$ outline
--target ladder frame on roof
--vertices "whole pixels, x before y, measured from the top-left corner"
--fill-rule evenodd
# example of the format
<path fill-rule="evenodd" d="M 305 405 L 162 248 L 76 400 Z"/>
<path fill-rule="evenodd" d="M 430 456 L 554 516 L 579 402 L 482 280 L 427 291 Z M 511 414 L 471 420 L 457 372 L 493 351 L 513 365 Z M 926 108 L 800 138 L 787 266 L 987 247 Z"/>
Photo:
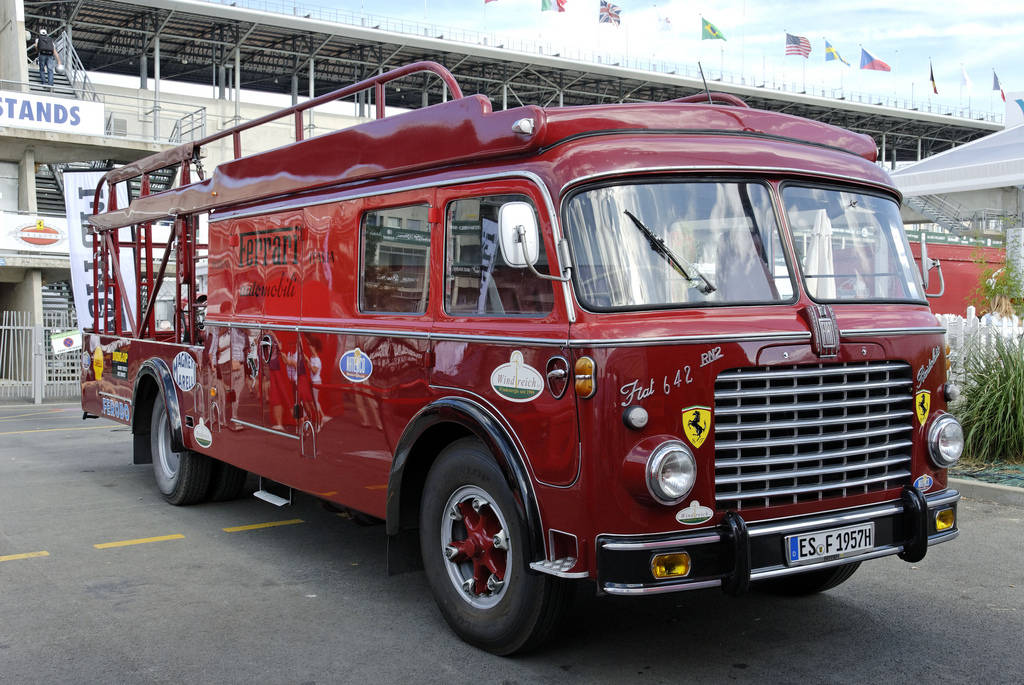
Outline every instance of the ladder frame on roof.
<path fill-rule="evenodd" d="M 154 323 L 156 297 L 162 285 L 172 250 L 176 248 L 175 309 L 172 342 L 194 344 L 200 339 L 197 312 L 200 303 L 196 299 L 196 266 L 200 251 L 209 248 L 196 242 L 198 226 L 197 214 L 180 214 L 166 217 L 173 219 L 172 231 L 166 243 L 154 243 L 152 229 L 157 217 L 131 224 L 132 242 L 121 243 L 118 228 L 92 227 L 93 275 L 93 292 L 105 294 L 93 299 L 93 333 L 122 336 L 127 332 L 134 338 L 157 338 Z M 140 198 L 150 195 L 150 173 L 180 163 L 181 170 L 178 188 L 192 186 L 191 168 L 194 163 L 200 183 L 205 179 L 199 155 L 203 147 L 230 136 L 233 146 L 233 160 L 241 158 L 241 133 L 288 116 L 294 116 L 295 143 L 304 140 L 304 111 L 373 88 L 375 93 L 375 119 L 385 119 L 385 84 L 408 75 L 426 72 L 438 76 L 450 92 L 453 100 L 463 99 L 463 92 L 452 74 L 437 62 L 425 61 L 411 64 L 377 75 L 323 95 L 160 153 L 106 173 L 98 183 L 94 195 L 93 216 L 97 216 L 102 190 L 107 187 L 109 202 L 107 213 L 118 211 L 116 184 L 141 176 Z M 136 288 L 134 311 L 122 278 L 120 248 L 132 245 Z M 153 272 L 153 249 L 164 248 L 155 280 Z M 143 284 L 147 296 L 143 302 Z M 188 301 L 183 298 L 187 289 Z"/>

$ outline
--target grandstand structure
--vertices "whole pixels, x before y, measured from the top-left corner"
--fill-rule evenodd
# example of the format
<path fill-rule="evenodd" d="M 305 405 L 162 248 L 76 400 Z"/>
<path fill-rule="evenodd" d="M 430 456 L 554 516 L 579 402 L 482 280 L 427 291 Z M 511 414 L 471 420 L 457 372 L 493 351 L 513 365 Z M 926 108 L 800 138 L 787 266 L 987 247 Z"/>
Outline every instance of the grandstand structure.
<path fill-rule="evenodd" d="M 658 71 L 668 67 L 648 64 L 648 71 L 617 65 L 598 55 L 587 61 L 564 58 L 541 46 L 501 43 L 494 36 L 351 13 L 304 8 L 300 2 L 271 4 L 272 0 L 239 0 L 227 3 L 192 0 L 24 0 L 26 29 L 34 34 L 40 27 L 68 34 L 85 70 L 139 76 L 141 88 L 154 88 L 154 77 L 214 86 L 225 99 L 237 88 L 290 94 L 295 98 L 324 93 L 397 66 L 421 60 L 433 60 L 449 68 L 466 91 L 487 94 L 498 108 L 528 103 L 549 106 L 644 100 L 664 101 L 702 92 L 701 78 L 692 70 Z M 805 116 L 871 135 L 879 145 L 882 159 L 891 164 L 921 159 L 1002 129 L 995 116 L 948 110 L 927 111 L 890 105 L 885 98 L 843 99 L 711 80 L 712 89 L 741 97 L 753 107 Z M 441 81 L 422 77 L 394 83 L 386 92 L 387 106 L 417 108 L 446 98 Z M 361 98 L 357 103 L 365 113 L 369 101 Z"/>

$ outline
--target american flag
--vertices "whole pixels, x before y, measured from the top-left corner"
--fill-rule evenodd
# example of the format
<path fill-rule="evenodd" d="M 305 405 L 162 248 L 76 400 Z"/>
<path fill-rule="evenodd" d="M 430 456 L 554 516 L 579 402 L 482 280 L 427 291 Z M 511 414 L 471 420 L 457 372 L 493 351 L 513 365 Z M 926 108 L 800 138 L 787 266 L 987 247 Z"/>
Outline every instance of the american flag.
<path fill-rule="evenodd" d="M 808 58 L 811 52 L 811 43 L 804 37 L 786 33 L 786 44 L 785 55 L 799 55 Z"/>
<path fill-rule="evenodd" d="M 620 8 L 606 0 L 601 0 L 599 14 L 599 23 L 612 23 L 616 25 L 620 25 Z"/>

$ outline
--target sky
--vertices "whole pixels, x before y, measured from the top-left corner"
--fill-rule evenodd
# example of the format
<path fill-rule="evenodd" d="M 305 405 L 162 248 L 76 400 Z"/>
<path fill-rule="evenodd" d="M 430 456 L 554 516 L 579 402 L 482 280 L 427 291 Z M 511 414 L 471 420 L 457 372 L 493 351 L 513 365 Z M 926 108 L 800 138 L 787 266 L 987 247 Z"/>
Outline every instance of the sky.
<path fill-rule="evenodd" d="M 953 106 L 1002 113 L 1004 106 L 998 92 L 992 92 L 994 68 L 1006 93 L 1024 91 L 1024 14 L 1020 0 L 986 0 L 982 2 L 931 0 L 825 2 L 784 0 L 723 2 L 617 0 L 622 13 L 620 26 L 598 23 L 600 0 L 566 0 L 566 13 L 540 12 L 542 0 L 384 0 L 277 0 L 277 4 L 327 8 L 490 34 L 502 42 L 530 41 L 566 58 L 585 53 L 695 67 L 698 60 L 711 81 L 723 70 L 735 81 L 742 75 L 750 85 L 787 83 L 812 92 L 825 87 L 829 94 L 867 93 L 910 100 L 923 109 Z M 812 44 L 810 59 L 784 55 L 785 32 L 806 37 Z M 859 69 L 862 47 L 893 68 L 889 73 Z M 701 15 L 710 21 L 723 33 L 727 40 L 700 40 Z M 823 61 L 826 37 L 851 66 Z M 930 58 L 940 94 L 933 95 L 929 78 Z M 962 84 L 962 70 L 966 71 L 971 84 Z M 239 5 L 257 5 L 243 0 Z"/>

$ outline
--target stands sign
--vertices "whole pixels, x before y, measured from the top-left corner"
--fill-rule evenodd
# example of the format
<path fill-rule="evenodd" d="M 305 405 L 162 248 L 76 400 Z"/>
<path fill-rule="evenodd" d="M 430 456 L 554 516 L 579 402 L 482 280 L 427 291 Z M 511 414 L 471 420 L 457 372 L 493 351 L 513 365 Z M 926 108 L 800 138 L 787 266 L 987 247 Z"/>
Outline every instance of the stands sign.
<path fill-rule="evenodd" d="M 10 127 L 102 136 L 104 132 L 104 104 L 97 102 L 88 102 L 80 100 L 49 97 L 35 94 L 6 91 L 0 90 L 0 127 Z"/>

